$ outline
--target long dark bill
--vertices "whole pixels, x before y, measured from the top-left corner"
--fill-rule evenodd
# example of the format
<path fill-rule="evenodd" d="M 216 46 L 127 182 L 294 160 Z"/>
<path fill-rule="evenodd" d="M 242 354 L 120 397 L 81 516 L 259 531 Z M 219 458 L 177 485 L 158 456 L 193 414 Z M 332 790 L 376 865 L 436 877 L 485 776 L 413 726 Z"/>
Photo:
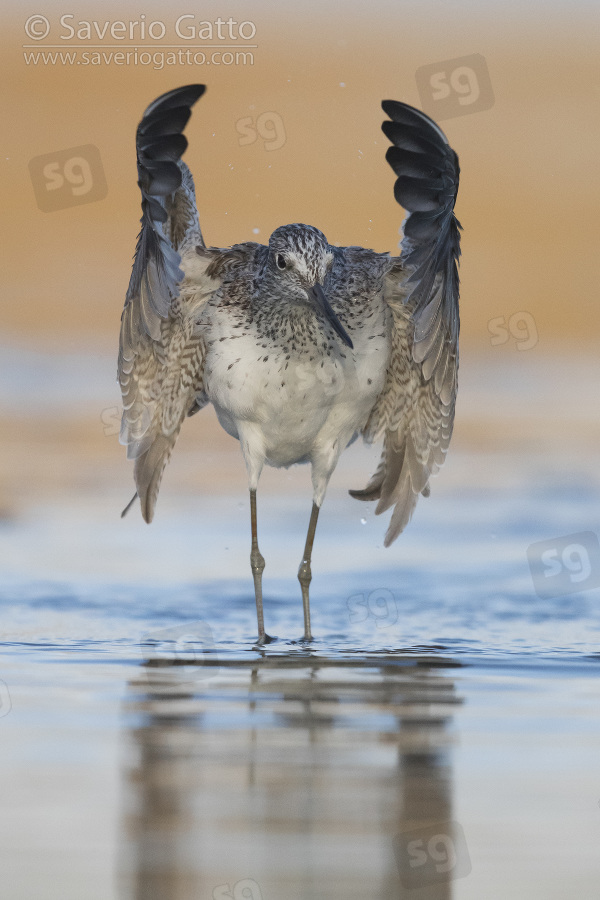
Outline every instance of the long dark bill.
<path fill-rule="evenodd" d="M 353 350 L 353 344 L 349 336 L 343 327 L 337 316 L 329 303 L 321 285 L 317 283 L 310 289 L 309 294 L 315 302 L 316 306 L 324 315 L 330 323 L 338 335 L 349 348 Z"/>

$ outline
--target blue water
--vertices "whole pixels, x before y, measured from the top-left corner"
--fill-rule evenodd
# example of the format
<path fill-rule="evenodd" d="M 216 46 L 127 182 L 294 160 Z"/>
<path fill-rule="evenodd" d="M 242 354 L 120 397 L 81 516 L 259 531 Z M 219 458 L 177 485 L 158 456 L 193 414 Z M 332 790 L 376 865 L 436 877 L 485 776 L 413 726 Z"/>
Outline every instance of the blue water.
<path fill-rule="evenodd" d="M 314 577 L 311 607 L 314 639 L 305 649 L 320 656 L 337 656 L 352 653 L 398 652 L 428 649 L 462 659 L 526 657 L 533 659 L 579 660 L 600 655 L 600 599 L 596 590 L 547 600 L 537 597 L 525 579 L 502 577 L 502 568 L 469 578 L 424 576 L 420 569 L 406 567 L 400 574 L 395 570 Z M 29 648 L 88 648 L 93 652 L 129 654 L 138 662 L 140 641 L 155 630 L 184 626 L 192 632 L 203 623 L 208 626 L 211 647 L 223 658 L 251 654 L 256 636 L 255 607 L 251 579 L 223 580 L 170 587 L 45 582 L 3 584 L 4 647 L 23 644 Z M 268 633 L 277 640 L 260 651 L 264 654 L 294 652 L 302 632 L 302 605 L 297 580 L 271 579 L 265 591 L 264 607 Z"/>

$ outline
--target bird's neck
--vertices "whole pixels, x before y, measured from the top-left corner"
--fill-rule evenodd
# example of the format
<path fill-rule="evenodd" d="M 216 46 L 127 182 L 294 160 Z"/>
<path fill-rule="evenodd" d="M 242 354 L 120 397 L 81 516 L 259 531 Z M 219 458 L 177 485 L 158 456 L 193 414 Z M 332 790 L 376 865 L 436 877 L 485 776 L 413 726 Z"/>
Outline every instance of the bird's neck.
<path fill-rule="evenodd" d="M 261 291 L 254 294 L 251 304 L 253 323 L 260 334 L 267 335 L 274 345 L 282 348 L 304 348 L 307 352 L 323 342 L 322 327 L 315 310 L 309 302 L 303 303 L 280 292 L 276 294 L 265 289 L 263 284 Z"/>

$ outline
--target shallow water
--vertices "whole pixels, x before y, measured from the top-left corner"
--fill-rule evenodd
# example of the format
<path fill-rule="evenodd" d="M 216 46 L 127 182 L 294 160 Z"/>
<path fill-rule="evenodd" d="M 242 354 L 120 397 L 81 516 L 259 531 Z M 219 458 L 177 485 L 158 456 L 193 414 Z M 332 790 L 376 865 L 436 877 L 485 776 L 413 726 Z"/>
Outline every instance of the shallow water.
<path fill-rule="evenodd" d="M 301 632 L 301 604 L 296 580 L 271 582 L 266 592 L 267 628 L 281 637 L 260 651 L 252 647 L 255 625 L 249 580 L 180 585 L 4 583 L 3 705 L 1 786 L 5 813 L 0 822 L 2 867 L 11 898 L 178 898 L 418 898 L 557 898 L 598 895 L 600 816 L 600 700 L 597 597 L 591 592 L 551 601 L 537 598 L 517 574 L 489 590 L 503 569 L 471 575 L 469 585 L 424 575 L 416 564 L 402 572 L 402 590 L 390 571 L 322 576 L 312 607 L 316 639 L 309 647 L 285 637 Z"/>

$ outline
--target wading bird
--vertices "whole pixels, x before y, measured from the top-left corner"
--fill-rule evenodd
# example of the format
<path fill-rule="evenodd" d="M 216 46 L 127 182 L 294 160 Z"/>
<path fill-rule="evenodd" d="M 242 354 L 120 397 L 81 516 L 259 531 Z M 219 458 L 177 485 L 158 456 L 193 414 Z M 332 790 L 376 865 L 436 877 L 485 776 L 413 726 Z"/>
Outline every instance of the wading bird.
<path fill-rule="evenodd" d="M 394 197 L 407 212 L 400 257 L 363 248 L 331 246 L 320 230 L 304 224 L 285 225 L 274 230 L 267 245 L 247 241 L 224 249 L 205 246 L 200 228 L 192 176 L 181 157 L 188 145 L 183 133 L 193 106 L 206 89 L 200 84 L 168 91 L 147 107 L 136 133 L 137 162 L 142 201 L 141 228 L 122 318 L 118 370 L 124 405 L 120 439 L 134 463 L 135 482 L 138 496 L 144 521 L 152 521 L 161 479 L 185 417 L 212 403 L 221 426 L 240 442 L 249 480 L 251 517 L 251 561 L 257 612 L 259 645 L 268 642 L 263 619 L 262 576 L 265 563 L 258 547 L 256 493 L 263 464 L 284 468 L 297 463 L 312 464 L 313 503 L 303 557 L 298 572 L 303 600 L 305 641 L 311 640 L 309 600 L 312 549 L 320 507 L 341 452 L 361 433 L 366 442 L 384 441 L 380 464 L 364 490 L 349 491 L 357 500 L 377 501 L 376 514 L 394 507 L 384 544 L 388 547 L 407 525 L 420 494 L 428 496 L 430 479 L 444 462 L 451 436 L 457 388 L 459 319 L 458 296 L 459 223 L 453 214 L 459 179 L 458 159 L 440 128 L 425 114 L 401 102 L 383 101 L 383 131 L 392 143 L 385 156 L 396 174 Z"/>

